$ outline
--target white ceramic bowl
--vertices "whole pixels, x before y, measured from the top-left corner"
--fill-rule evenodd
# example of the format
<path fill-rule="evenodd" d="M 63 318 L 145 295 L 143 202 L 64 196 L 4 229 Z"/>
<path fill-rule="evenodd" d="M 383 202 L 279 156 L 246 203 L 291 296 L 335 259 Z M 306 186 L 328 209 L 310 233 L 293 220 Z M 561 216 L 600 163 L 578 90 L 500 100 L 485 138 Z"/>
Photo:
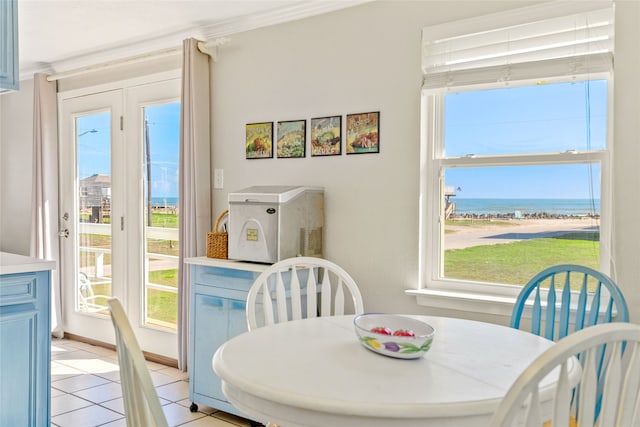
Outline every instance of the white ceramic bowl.
<path fill-rule="evenodd" d="M 430 348 L 435 334 L 434 328 L 426 323 L 410 317 L 387 314 L 362 314 L 355 317 L 354 322 L 355 330 L 361 344 L 366 348 L 377 353 L 387 356 L 404 359 L 414 359 L 422 357 Z M 392 333 L 403 330 L 412 332 L 414 336 L 397 336 Z M 391 335 L 374 331 L 375 328 L 386 328 Z"/>

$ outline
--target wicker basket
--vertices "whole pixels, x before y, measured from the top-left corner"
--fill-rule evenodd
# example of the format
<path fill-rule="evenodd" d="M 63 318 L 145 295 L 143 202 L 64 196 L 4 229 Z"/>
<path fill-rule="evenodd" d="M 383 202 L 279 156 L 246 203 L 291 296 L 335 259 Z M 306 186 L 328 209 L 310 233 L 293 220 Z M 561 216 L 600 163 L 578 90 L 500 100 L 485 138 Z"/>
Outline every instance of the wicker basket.
<path fill-rule="evenodd" d="M 218 217 L 215 224 L 214 231 L 207 233 L 207 257 L 211 258 L 228 259 L 228 232 L 218 232 L 219 225 L 222 219 L 227 215 L 229 211 L 225 209 Z"/>

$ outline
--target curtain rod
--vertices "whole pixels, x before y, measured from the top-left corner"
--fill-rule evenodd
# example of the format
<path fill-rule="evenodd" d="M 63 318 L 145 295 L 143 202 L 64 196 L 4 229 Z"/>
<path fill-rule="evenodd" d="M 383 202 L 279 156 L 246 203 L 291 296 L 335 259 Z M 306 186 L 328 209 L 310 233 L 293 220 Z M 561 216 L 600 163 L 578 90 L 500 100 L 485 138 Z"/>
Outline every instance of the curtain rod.
<path fill-rule="evenodd" d="M 182 52 L 182 47 L 176 47 L 129 57 L 106 62 L 79 68 L 51 75 L 47 77 L 47 81 L 55 81 L 66 78 L 73 77 L 87 73 L 108 69 L 116 67 L 138 63 L 150 60 L 158 59 L 178 54 Z M 205 42 L 198 42 L 197 47 L 201 52 L 210 56 L 215 62 L 217 59 L 217 47 L 228 42 L 230 39 L 224 37 Z"/>

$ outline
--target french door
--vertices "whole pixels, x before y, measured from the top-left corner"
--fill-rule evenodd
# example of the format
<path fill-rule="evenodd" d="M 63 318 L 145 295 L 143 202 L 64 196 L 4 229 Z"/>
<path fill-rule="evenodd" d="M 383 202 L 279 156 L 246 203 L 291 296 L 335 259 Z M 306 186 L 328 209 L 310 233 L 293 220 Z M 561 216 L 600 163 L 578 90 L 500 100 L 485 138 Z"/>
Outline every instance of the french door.
<path fill-rule="evenodd" d="M 61 263 L 64 290 L 63 297 L 63 319 L 65 332 L 109 343 L 115 343 L 113 330 L 106 302 L 111 296 L 121 300 L 143 350 L 171 358 L 177 358 L 176 322 L 177 318 L 178 222 L 178 158 L 180 106 L 179 101 L 180 82 L 177 78 L 165 81 L 61 99 L 60 183 Z"/>

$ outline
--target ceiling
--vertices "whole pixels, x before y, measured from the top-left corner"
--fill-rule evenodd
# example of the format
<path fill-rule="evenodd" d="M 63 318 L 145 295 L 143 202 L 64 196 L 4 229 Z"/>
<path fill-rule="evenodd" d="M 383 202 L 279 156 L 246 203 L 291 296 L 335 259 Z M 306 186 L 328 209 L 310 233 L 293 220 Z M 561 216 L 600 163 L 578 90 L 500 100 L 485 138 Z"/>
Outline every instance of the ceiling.
<path fill-rule="evenodd" d="M 34 72 L 50 72 L 57 73 L 109 61 L 147 53 L 162 49 L 179 47 L 185 38 L 194 37 L 204 41 L 255 28 L 298 19 L 360 4 L 363 0 L 124 0 L 18 0 L 19 38 L 19 65 L 21 78 L 30 78 Z"/>

